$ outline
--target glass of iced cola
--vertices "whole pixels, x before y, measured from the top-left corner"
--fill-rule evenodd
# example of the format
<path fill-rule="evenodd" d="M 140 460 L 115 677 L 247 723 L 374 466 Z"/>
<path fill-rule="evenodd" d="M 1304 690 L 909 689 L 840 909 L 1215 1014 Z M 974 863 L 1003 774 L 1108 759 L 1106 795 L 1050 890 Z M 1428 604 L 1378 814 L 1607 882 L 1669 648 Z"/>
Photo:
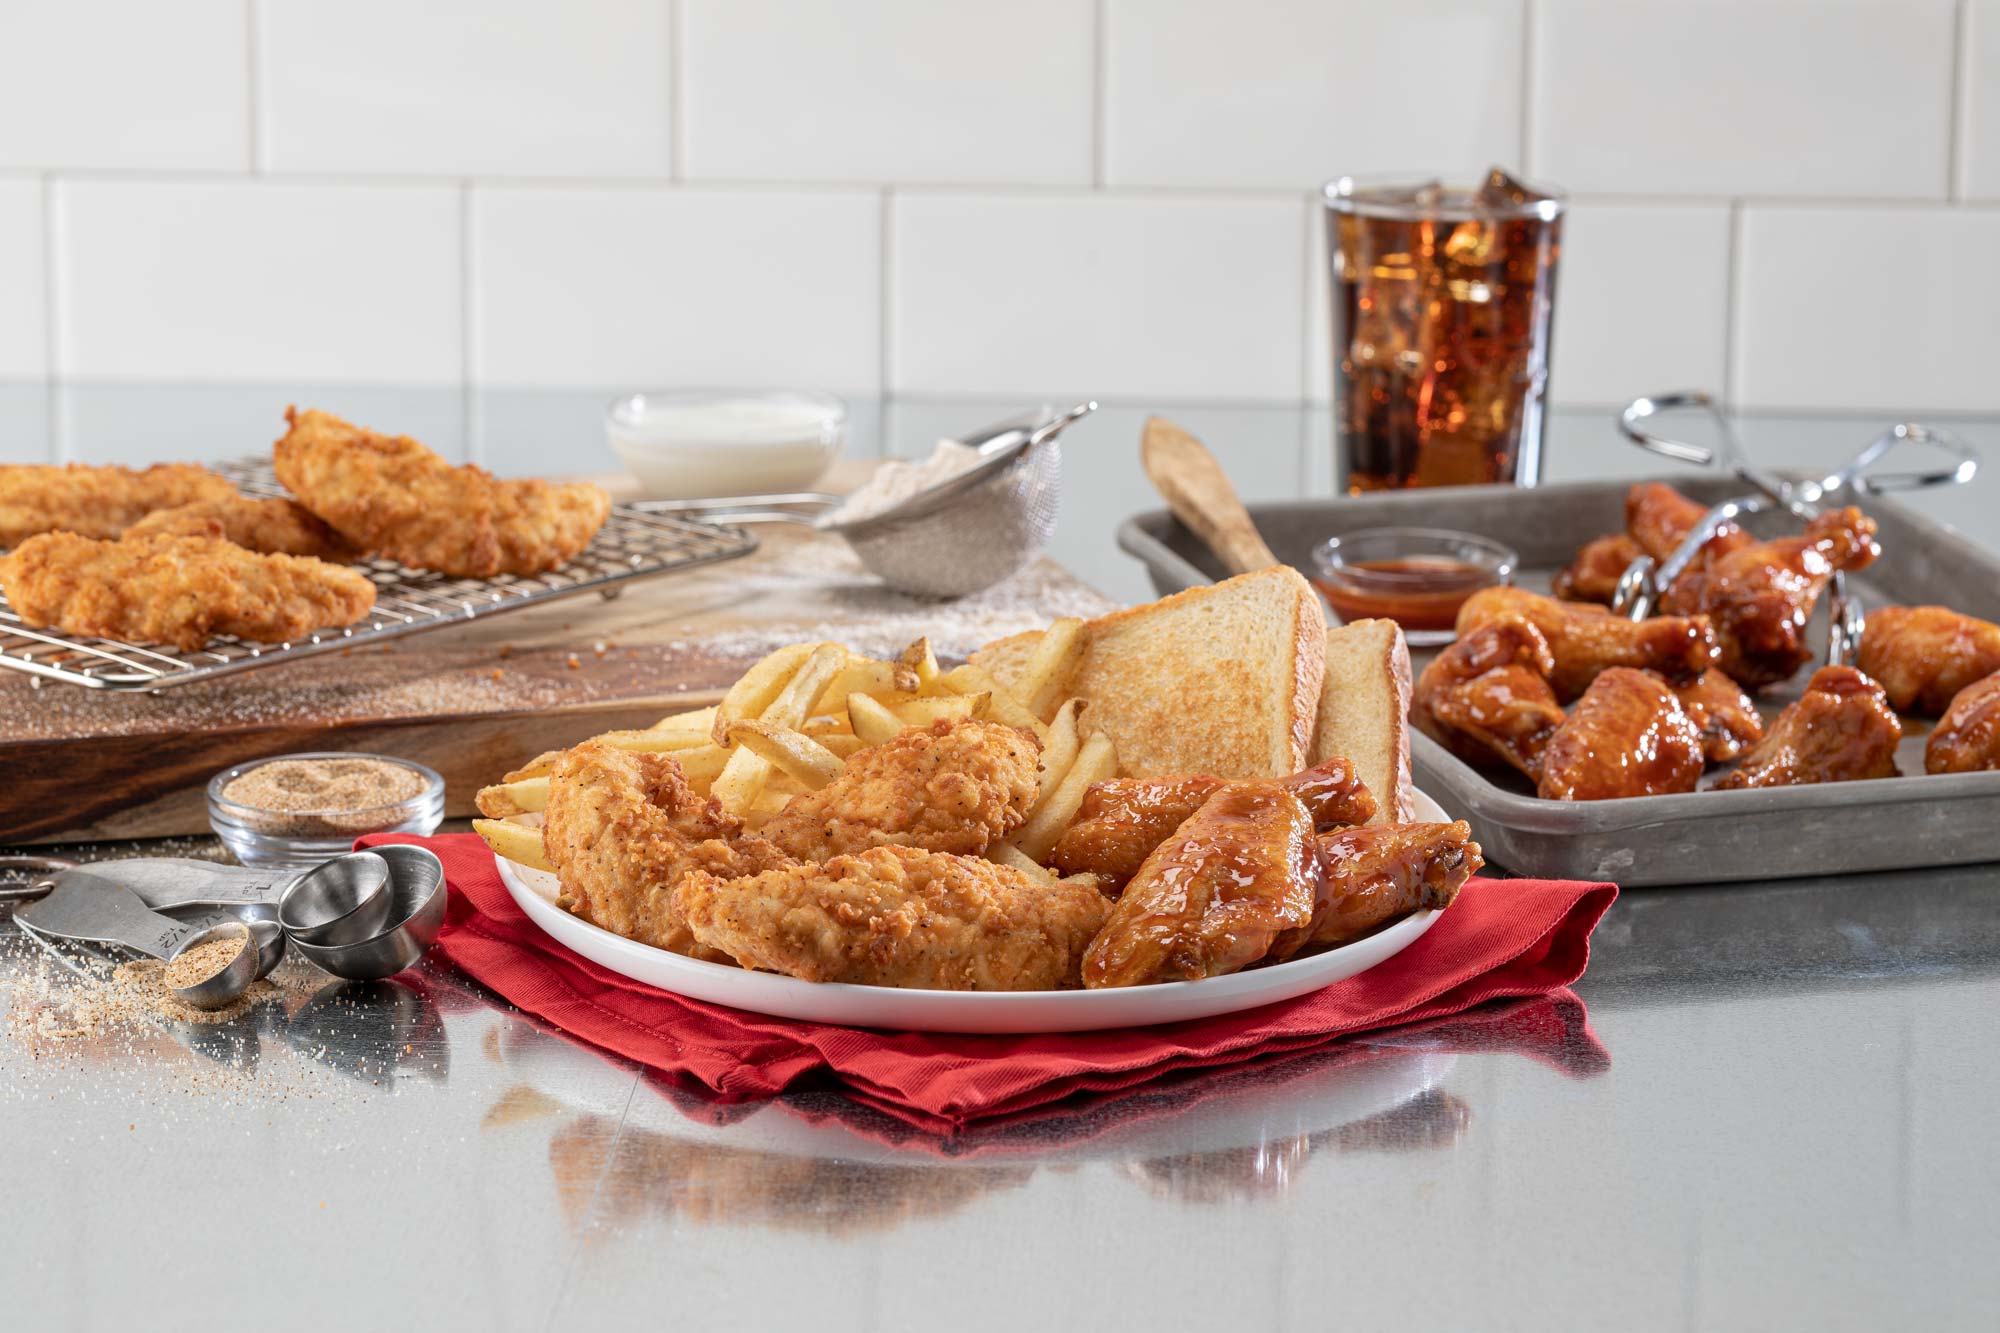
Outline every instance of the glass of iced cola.
<path fill-rule="evenodd" d="M 1340 178 L 1324 187 L 1333 309 L 1336 468 L 1349 494 L 1403 487 L 1489 483 L 1533 484 L 1539 479 L 1554 299 L 1564 202 L 1561 194 L 1527 187 L 1496 168 L 1476 187 Z"/>

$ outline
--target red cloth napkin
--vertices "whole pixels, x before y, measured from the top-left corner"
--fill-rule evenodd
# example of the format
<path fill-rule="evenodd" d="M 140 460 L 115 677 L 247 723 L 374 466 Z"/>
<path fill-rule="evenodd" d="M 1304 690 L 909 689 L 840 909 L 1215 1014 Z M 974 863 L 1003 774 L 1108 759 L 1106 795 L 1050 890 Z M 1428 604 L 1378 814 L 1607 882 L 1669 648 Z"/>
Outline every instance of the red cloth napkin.
<path fill-rule="evenodd" d="M 1234 1063 L 1272 1052 L 1301 1049 L 1343 1034 L 1451 1015 L 1494 998 L 1548 994 L 1579 979 L 1587 963 L 1589 934 L 1617 894 L 1613 885 L 1555 881 L 1473 879 L 1428 934 L 1380 966 L 1307 996 L 1245 1012 L 1166 1026 L 1088 1033 L 1000 1036 L 881 1032 L 779 1019 L 689 1000 L 630 980 L 579 957 L 547 936 L 520 911 L 501 882 L 490 852 L 474 834 L 427 838 L 370 835 L 356 846 L 408 841 L 429 847 L 443 862 L 452 894 L 437 948 L 453 964 L 523 1010 L 589 1042 L 664 1072 L 688 1076 L 727 1096 L 769 1096 L 813 1076 L 831 1077 L 873 1104 L 904 1109 L 953 1126 L 1017 1112 L 1076 1094 L 1131 1087 L 1170 1072 Z"/>

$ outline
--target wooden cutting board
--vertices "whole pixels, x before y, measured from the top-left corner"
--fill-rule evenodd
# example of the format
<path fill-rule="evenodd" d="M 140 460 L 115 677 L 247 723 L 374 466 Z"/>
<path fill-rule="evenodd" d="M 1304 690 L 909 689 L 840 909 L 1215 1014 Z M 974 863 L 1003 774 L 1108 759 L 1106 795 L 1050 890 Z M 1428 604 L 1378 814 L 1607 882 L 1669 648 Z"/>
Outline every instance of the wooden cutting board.
<path fill-rule="evenodd" d="M 752 662 L 782 643 L 828 639 L 883 656 L 926 634 L 940 656 L 961 658 L 985 641 L 1045 624 L 1054 616 L 1101 614 L 1110 603 L 1046 559 L 984 594 L 940 604 L 881 589 L 839 540 L 798 528 L 766 527 L 759 551 L 742 559 L 630 583 L 614 601 L 590 594 L 341 655 L 328 655 L 151 695 L 100 692 L 0 671 L 0 844 L 207 833 L 204 787 L 215 772 L 247 759 L 302 750 L 370 751 L 418 760 L 445 775 L 448 816 L 467 815 L 477 789 L 532 755 L 610 729 L 646 726 L 667 713 L 710 703 Z"/>

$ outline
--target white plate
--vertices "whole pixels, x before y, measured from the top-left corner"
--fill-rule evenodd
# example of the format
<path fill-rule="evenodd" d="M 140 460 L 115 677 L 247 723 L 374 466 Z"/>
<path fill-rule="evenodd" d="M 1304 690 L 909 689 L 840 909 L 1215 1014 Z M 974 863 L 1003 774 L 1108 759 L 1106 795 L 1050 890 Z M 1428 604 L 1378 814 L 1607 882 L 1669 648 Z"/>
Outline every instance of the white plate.
<path fill-rule="evenodd" d="M 618 974 L 690 998 L 774 1016 L 828 1024 L 912 1031 L 975 1033 L 1067 1032 L 1143 1026 L 1210 1017 L 1291 999 L 1360 973 L 1393 956 L 1425 933 L 1442 913 L 1436 910 L 1417 913 L 1353 944 L 1282 964 L 1199 981 L 1094 990 L 1038 992 L 961 992 L 818 983 L 690 959 L 613 934 L 555 906 L 556 876 L 497 859 L 503 883 L 528 917 L 559 943 Z M 1448 816 L 1420 791 L 1415 802 L 1418 821 L 1444 821 Z"/>

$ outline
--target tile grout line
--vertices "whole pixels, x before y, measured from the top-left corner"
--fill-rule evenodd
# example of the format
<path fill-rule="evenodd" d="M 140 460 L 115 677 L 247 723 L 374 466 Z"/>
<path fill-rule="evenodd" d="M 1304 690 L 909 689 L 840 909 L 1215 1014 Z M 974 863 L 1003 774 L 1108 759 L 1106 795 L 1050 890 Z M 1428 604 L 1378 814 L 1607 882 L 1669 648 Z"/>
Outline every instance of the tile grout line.
<path fill-rule="evenodd" d="M 1736 411 L 1741 377 L 1737 363 L 1742 341 L 1740 333 L 1742 294 L 1742 256 L 1744 233 L 1744 206 L 1741 200 L 1731 201 L 1729 216 L 1729 244 L 1726 262 L 1725 321 L 1723 331 L 1723 378 L 1721 400 L 1725 410 Z"/>
<path fill-rule="evenodd" d="M 64 254 L 59 235 L 62 214 L 55 175 L 47 172 L 41 180 L 42 254 L 44 289 L 44 331 L 47 372 L 46 396 L 47 434 L 46 450 L 52 463 L 68 462 L 70 454 L 70 425 L 65 392 L 63 304 L 59 291 Z"/>
<path fill-rule="evenodd" d="M 685 0 L 668 0 L 668 74 L 667 111 L 669 118 L 669 181 L 676 183 L 684 181 L 686 174 L 686 61 Z"/>
<path fill-rule="evenodd" d="M 1968 38 L 1970 0 L 1958 0 L 1953 9 L 1953 48 L 1948 90 L 1945 198 L 1948 203 L 1959 203 L 1970 189 L 1970 163 L 1968 150 L 1971 89 L 1973 83 L 1970 66 L 1971 55 Z"/>
<path fill-rule="evenodd" d="M 1315 294 L 1312 289 L 1312 276 L 1315 222 L 1323 220 L 1315 206 L 1316 196 L 1308 193 L 1304 217 L 1304 243 L 1300 286 L 1302 294 L 1301 308 L 1298 400 L 1303 412 L 1311 407 L 1312 343 Z M 1299 483 L 1303 495 L 1306 481 L 1304 442 L 1302 438 L 1299 453 Z"/>
<path fill-rule="evenodd" d="M 1108 98 L 1107 78 L 1108 62 L 1108 0 L 1093 0 L 1093 65 L 1091 119 L 1091 187 L 1097 190 L 1105 189 L 1107 155 L 1105 139 Z"/>
<path fill-rule="evenodd" d="M 1523 0 L 1521 46 L 1518 54 L 1521 85 L 1520 99 L 1519 170 L 1523 177 L 1532 178 L 1536 171 L 1531 159 L 1534 95 L 1533 81 L 1536 71 L 1534 57 L 1534 42 L 1540 15 L 1538 0 Z"/>
<path fill-rule="evenodd" d="M 604 1165 L 595 1181 L 583 1216 L 584 1220 L 559 1277 L 557 1289 L 543 1324 L 545 1330 L 556 1328 L 558 1315 L 570 1284 L 570 1279 L 587 1239 L 587 1233 L 605 1182 L 616 1163 L 617 1153 L 639 1088 L 644 1079 L 643 1070 L 634 1069 L 632 1083 L 605 1154 Z"/>
<path fill-rule="evenodd" d="M 469 180 L 461 183 L 459 197 L 461 358 L 460 379 L 461 412 L 467 461 L 484 465 L 486 452 L 476 373 L 478 313 L 476 293 L 476 234 L 473 184 Z"/>
<path fill-rule="evenodd" d="M 246 73 L 246 97 L 248 171 L 253 178 L 266 173 L 269 156 L 261 105 L 264 100 L 261 73 L 264 64 L 259 48 L 261 39 L 260 0 L 244 0 Z"/>

